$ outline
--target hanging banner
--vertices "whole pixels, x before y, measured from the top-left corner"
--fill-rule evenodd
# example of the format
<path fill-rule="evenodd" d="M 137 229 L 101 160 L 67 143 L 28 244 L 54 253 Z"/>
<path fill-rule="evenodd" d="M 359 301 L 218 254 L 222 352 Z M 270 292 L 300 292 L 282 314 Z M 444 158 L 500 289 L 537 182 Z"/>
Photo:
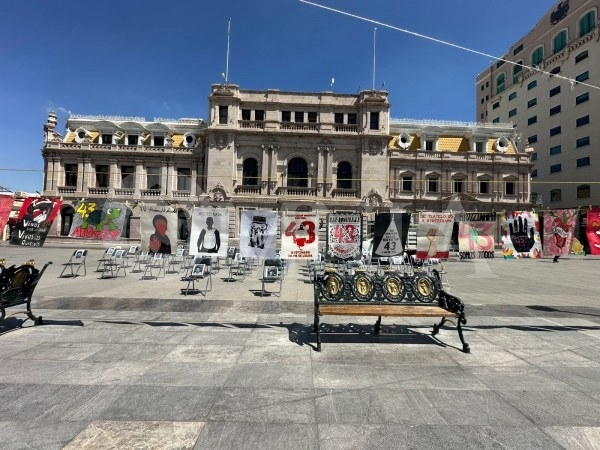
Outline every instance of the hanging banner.
<path fill-rule="evenodd" d="M 14 201 L 14 194 L 10 193 L 3 194 L 3 192 L 0 196 L 0 240 L 2 239 L 4 228 L 8 221 L 12 208 Z"/>
<path fill-rule="evenodd" d="M 281 257 L 285 259 L 316 259 L 318 255 L 318 240 L 317 236 L 318 222 L 317 214 L 312 212 L 284 212 L 282 215 L 282 230 L 286 230 L 282 233 L 281 240 Z"/>
<path fill-rule="evenodd" d="M 125 226 L 127 211 L 126 205 L 120 203 L 108 202 L 83 201 L 77 206 L 69 234 L 69 237 L 94 240 L 108 240 L 115 241 L 120 239 Z"/>
<path fill-rule="evenodd" d="M 492 257 L 495 247 L 496 223 L 491 221 L 465 221 L 459 223 L 459 231 L 458 236 L 459 252 L 464 253 L 468 252 L 476 258 L 487 258 Z"/>
<path fill-rule="evenodd" d="M 10 244 L 23 246 L 42 247 L 54 219 L 58 213 L 62 204 L 61 200 L 57 198 L 37 197 L 28 197 L 24 201 L 18 215 L 17 222 L 11 236 Z"/>
<path fill-rule="evenodd" d="M 326 252 L 328 257 L 340 259 L 360 259 L 361 255 L 361 233 L 362 217 L 360 213 L 332 213 L 327 216 L 328 229 L 327 230 L 327 245 Z"/>
<path fill-rule="evenodd" d="M 562 256 L 570 254 L 574 231 L 578 218 L 578 209 L 559 209 L 553 210 L 545 211 L 543 215 L 543 254 L 546 256 Z"/>
<path fill-rule="evenodd" d="M 177 245 L 177 225 L 178 227 L 177 213 L 147 210 L 148 211 L 142 211 L 140 215 L 142 251 L 150 253 L 172 254 Z"/>
<path fill-rule="evenodd" d="M 417 249 L 415 257 L 418 259 L 425 259 L 432 258 L 447 259 L 449 256 L 450 244 L 452 235 L 454 220 L 454 213 L 421 212 L 419 215 L 419 221 L 417 229 Z"/>
<path fill-rule="evenodd" d="M 410 222 L 410 214 L 406 213 L 380 213 L 375 216 L 374 233 L 372 243 L 371 257 L 389 257 L 402 255 L 407 239 Z"/>
<path fill-rule="evenodd" d="M 229 229 L 229 209 L 224 207 L 216 208 L 202 207 L 204 208 L 194 208 L 192 215 L 192 226 L 189 244 L 189 254 L 194 255 L 220 256 L 227 257 Z"/>
<path fill-rule="evenodd" d="M 501 241 L 503 249 L 503 255 L 505 259 L 524 258 L 541 258 L 541 244 L 539 232 L 539 222 L 537 213 L 530 211 L 510 211 L 512 212 L 501 213 L 500 218 Z"/>
<path fill-rule="evenodd" d="M 252 210 L 242 212 L 240 224 L 240 257 L 265 258 L 275 258 L 276 254 L 277 240 L 277 212 L 271 211 Z"/>
<path fill-rule="evenodd" d="M 593 207 L 588 210 L 587 215 L 586 233 L 588 241 L 590 252 L 593 255 L 600 255 L 600 207 Z"/>

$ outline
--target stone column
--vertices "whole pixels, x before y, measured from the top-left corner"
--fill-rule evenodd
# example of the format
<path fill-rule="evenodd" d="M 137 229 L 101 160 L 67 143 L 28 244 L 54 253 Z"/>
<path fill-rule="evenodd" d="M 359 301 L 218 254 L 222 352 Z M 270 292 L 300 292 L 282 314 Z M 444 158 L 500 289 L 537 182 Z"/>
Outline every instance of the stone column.
<path fill-rule="evenodd" d="M 144 173 L 143 160 L 136 160 L 135 163 L 135 179 L 134 188 L 135 186 L 134 194 L 135 198 L 140 198 L 142 185 L 142 180 Z"/>
<path fill-rule="evenodd" d="M 114 198 L 115 192 L 115 188 L 118 184 L 118 176 L 117 159 L 109 159 L 109 187 L 108 198 L 110 199 Z"/>

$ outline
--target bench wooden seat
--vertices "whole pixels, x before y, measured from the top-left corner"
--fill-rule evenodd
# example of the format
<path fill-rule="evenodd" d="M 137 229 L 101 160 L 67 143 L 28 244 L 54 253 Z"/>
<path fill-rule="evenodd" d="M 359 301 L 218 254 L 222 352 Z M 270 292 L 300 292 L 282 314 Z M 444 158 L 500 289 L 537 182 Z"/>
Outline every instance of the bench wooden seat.
<path fill-rule="evenodd" d="M 420 273 L 410 276 L 404 273 L 389 271 L 382 275 L 360 272 L 353 275 L 330 272 L 318 277 L 315 282 L 314 331 L 317 336 L 317 351 L 321 351 L 320 316 L 377 316 L 378 318 L 374 326 L 374 333 L 379 335 L 382 317 L 442 317 L 441 321 L 433 326 L 432 335 L 436 335 L 445 322 L 450 322 L 455 325 L 465 353 L 470 353 L 469 344 L 465 342 L 462 330 L 462 324 L 466 324 L 466 316 L 464 312 L 464 305 L 461 300 L 444 291 L 438 274 L 433 270 L 431 275 Z"/>

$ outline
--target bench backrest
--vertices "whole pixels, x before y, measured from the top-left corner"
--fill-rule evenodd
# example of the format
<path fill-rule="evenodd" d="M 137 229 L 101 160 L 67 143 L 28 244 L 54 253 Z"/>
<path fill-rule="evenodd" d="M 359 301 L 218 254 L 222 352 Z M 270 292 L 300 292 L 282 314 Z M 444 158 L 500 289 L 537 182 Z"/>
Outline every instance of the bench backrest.
<path fill-rule="evenodd" d="M 13 295 L 18 294 L 18 296 L 26 299 L 30 298 L 39 280 L 51 262 L 48 262 L 40 271 L 32 265 L 34 264 L 26 264 L 16 267 L 14 265 L 4 269 L 0 274 L 0 295 L 4 296 L 10 292 Z"/>

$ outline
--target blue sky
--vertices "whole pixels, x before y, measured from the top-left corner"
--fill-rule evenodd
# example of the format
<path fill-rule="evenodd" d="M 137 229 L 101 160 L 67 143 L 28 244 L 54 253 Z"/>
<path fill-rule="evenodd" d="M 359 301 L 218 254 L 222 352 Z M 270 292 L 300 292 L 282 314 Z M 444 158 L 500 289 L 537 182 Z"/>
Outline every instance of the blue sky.
<path fill-rule="evenodd" d="M 49 110 L 57 111 L 61 133 L 69 113 L 175 118 L 186 117 L 207 117 L 207 99 L 212 84 L 221 82 L 227 59 L 227 23 L 231 19 L 228 81 L 246 89 L 277 89 L 289 91 L 354 93 L 373 87 L 373 24 L 294 0 L 165 1 L 145 0 L 106 0 L 99 2 L 64 0 L 23 0 L 3 3 L 0 9 L 0 147 L 0 187 L 33 192 L 42 189 L 43 163 L 40 150 L 43 145 L 43 127 Z M 392 117 L 399 118 L 475 121 L 475 79 L 492 61 L 488 58 L 378 25 L 376 34 L 375 87 L 388 90 Z M 500 57 L 512 43 L 527 33 L 556 2 L 552 0 L 506 0 L 500 3 L 477 0 L 448 1 L 444 0 L 319 0 L 315 3 Z"/>

